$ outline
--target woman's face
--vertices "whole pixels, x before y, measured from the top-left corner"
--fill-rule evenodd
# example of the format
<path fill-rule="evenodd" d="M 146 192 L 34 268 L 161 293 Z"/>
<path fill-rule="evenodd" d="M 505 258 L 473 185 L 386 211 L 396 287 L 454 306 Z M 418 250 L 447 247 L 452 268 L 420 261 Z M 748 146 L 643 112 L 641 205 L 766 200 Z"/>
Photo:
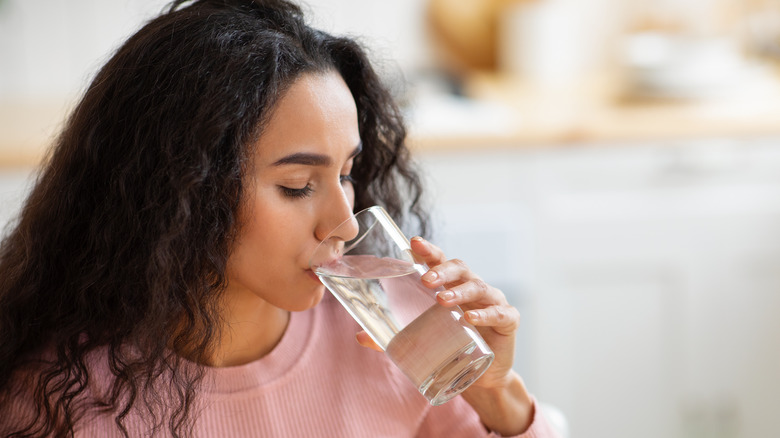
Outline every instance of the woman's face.
<path fill-rule="evenodd" d="M 311 308 L 321 300 L 325 288 L 308 268 L 309 258 L 319 242 L 333 229 L 351 216 L 354 204 L 354 192 L 349 176 L 355 156 L 361 147 L 355 102 L 346 84 L 337 72 L 306 74 L 297 79 L 278 103 L 255 148 L 254 165 L 245 178 L 246 195 L 240 218 L 241 222 L 240 234 L 227 263 L 228 296 L 252 294 L 279 308 L 295 311 Z"/>

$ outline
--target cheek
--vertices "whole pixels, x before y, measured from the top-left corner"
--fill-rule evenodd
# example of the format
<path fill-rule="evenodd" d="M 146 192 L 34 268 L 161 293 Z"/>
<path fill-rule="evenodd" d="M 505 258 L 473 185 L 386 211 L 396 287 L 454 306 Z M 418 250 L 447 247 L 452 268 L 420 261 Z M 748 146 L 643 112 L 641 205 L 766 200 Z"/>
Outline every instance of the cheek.
<path fill-rule="evenodd" d="M 293 221 L 281 214 L 269 214 L 269 208 L 260 208 L 256 205 L 254 209 L 248 209 L 242 219 L 242 225 L 233 252 L 230 257 L 228 266 L 235 276 L 250 277 L 257 275 L 267 267 L 272 271 L 278 267 L 268 267 L 284 259 L 284 253 L 289 247 L 291 243 L 290 228 L 294 226 Z M 282 213 L 283 209 L 278 209 L 276 213 Z"/>
<path fill-rule="evenodd" d="M 265 294 L 267 289 L 281 288 L 291 278 L 291 272 L 297 267 L 296 248 L 301 245 L 297 241 L 296 224 L 294 220 L 282 220 L 278 217 L 271 218 L 257 215 L 245 224 L 239 236 L 234 249 L 228 260 L 227 271 L 228 280 L 235 285 L 241 285 L 248 288 L 261 295 Z"/>

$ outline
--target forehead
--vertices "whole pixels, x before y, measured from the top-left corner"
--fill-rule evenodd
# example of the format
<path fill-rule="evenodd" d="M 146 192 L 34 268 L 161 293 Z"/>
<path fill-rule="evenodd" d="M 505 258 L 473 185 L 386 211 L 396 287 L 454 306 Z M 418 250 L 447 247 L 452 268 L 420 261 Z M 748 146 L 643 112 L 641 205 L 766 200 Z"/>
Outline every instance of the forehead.
<path fill-rule="evenodd" d="M 330 71 L 323 73 L 312 73 L 301 75 L 289 88 L 278 102 L 256 145 L 255 161 L 258 166 L 268 166 L 291 154 L 298 153 L 322 154 L 337 157 L 345 151 L 349 154 L 360 142 L 356 105 L 349 89 L 339 73 Z"/>

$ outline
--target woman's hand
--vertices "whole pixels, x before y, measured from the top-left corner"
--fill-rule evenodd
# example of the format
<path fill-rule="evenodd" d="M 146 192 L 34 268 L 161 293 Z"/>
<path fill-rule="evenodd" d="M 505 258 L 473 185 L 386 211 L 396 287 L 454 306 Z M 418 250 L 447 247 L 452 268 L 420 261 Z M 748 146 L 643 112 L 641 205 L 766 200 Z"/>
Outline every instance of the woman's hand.
<path fill-rule="evenodd" d="M 458 305 L 465 311 L 465 319 L 476 327 L 495 355 L 494 361 L 488 370 L 463 393 L 463 397 L 475 410 L 488 428 L 505 436 L 517 435 L 525 431 L 531 424 L 534 414 L 532 401 L 520 377 L 512 369 L 515 345 L 515 333 L 519 327 L 520 315 L 516 308 L 510 305 L 502 292 L 486 283 L 459 260 L 447 260 L 441 249 L 418 237 L 411 239 L 412 250 L 417 258 L 428 265 L 430 270 L 422 276 L 423 284 L 432 289 L 440 287 L 445 288 L 437 294 L 437 302 L 446 307 Z"/>
<path fill-rule="evenodd" d="M 477 328 L 483 338 L 494 352 L 495 356 L 494 362 L 481 378 L 474 383 L 471 387 L 500 388 L 507 386 L 507 379 L 511 378 L 515 344 L 515 334 L 519 326 L 520 316 L 516 308 L 511 306 L 502 292 L 486 283 L 458 259 L 447 260 L 440 248 L 416 236 L 411 242 L 414 254 L 431 269 L 421 277 L 423 282 L 429 288 L 445 288 L 436 294 L 437 302 L 446 307 L 459 306 L 465 311 L 465 319 Z"/>
<path fill-rule="evenodd" d="M 436 297 L 438 302 L 445 307 L 460 305 L 464 311 L 466 320 L 476 327 L 495 354 L 494 362 L 486 372 L 472 387 L 504 387 L 510 374 L 514 356 L 515 333 L 519 326 L 519 312 L 509 304 L 501 291 L 488 285 L 476 275 L 460 260 L 446 260 L 443 253 L 439 248 L 419 237 L 411 238 L 412 249 L 417 259 L 432 269 L 422 277 L 423 283 L 431 289 L 444 288 Z M 364 330 L 357 334 L 357 341 L 364 346 L 379 351 L 383 351 Z"/>
<path fill-rule="evenodd" d="M 447 260 L 441 249 L 419 237 L 411 238 L 412 250 L 417 260 L 428 265 L 430 270 L 422 276 L 423 284 L 430 289 L 443 288 L 436 296 L 437 302 L 446 307 L 459 306 L 465 311 L 465 319 L 476 327 L 495 355 L 495 359 L 487 371 L 463 393 L 463 397 L 475 410 L 488 428 L 505 436 L 517 435 L 525 431 L 531 424 L 534 414 L 532 401 L 519 375 L 512 370 L 515 345 L 515 334 L 519 326 L 520 316 L 516 308 L 510 305 L 502 292 L 486 283 L 458 259 Z M 365 332 L 361 331 L 357 336 L 358 343 L 367 347 L 382 351 Z"/>

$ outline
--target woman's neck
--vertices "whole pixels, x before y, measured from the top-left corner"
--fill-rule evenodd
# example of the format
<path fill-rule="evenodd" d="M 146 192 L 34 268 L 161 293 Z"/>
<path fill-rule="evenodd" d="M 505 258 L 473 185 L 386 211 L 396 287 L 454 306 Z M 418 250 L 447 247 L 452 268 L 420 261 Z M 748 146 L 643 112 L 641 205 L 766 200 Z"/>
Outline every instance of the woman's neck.
<path fill-rule="evenodd" d="M 216 367 L 224 367 L 242 365 L 259 359 L 270 353 L 279 342 L 286 331 L 290 316 L 290 312 L 274 306 L 263 300 L 248 290 L 227 290 L 224 295 L 223 320 L 220 342 L 216 347 L 209 365 Z"/>

